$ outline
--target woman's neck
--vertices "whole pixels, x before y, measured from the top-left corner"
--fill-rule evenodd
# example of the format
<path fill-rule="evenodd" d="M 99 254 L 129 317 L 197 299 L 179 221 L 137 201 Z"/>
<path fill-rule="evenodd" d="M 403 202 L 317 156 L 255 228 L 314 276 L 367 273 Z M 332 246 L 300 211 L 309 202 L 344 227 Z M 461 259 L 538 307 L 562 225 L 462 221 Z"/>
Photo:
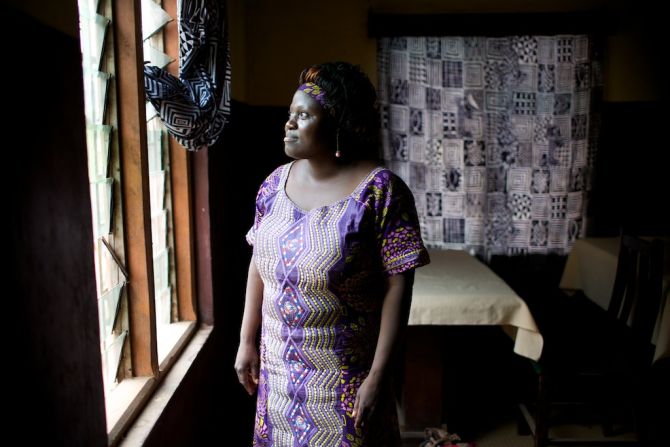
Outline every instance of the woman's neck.
<path fill-rule="evenodd" d="M 320 181 L 327 180 L 336 176 L 346 170 L 350 169 L 356 163 L 344 164 L 332 159 L 315 159 L 304 159 L 300 161 L 302 171 L 306 178 L 315 181 Z"/>

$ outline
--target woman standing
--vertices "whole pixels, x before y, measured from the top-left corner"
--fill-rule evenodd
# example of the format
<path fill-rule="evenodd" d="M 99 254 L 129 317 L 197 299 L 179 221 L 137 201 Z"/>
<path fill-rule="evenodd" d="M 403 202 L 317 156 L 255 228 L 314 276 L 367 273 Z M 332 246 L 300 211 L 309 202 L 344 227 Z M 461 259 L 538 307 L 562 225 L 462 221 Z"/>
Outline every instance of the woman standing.
<path fill-rule="evenodd" d="M 255 221 L 246 238 L 254 248 L 248 278 L 240 345 L 235 366 L 240 382 L 251 395 L 258 390 L 254 446 L 399 446 L 399 440 L 395 404 L 389 381 L 391 359 L 399 332 L 405 323 L 402 313 L 407 271 L 430 262 L 421 237 L 412 193 L 401 179 L 378 164 L 379 119 L 375 90 L 366 75 L 356 66 L 341 62 L 312 66 L 301 73 L 285 126 L 285 153 L 295 160 L 274 170 L 262 184 L 257 195 Z M 256 336 L 261 327 L 259 355 Z"/>

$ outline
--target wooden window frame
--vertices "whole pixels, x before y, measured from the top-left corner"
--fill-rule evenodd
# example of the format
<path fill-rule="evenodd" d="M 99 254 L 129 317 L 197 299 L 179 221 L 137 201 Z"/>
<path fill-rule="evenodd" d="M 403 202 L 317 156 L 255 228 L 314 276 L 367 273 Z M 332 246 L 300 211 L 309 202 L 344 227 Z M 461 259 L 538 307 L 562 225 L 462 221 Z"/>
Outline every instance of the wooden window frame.
<path fill-rule="evenodd" d="M 141 24 L 141 0 L 114 0 L 112 28 L 115 52 L 116 82 L 118 121 L 118 139 L 121 174 L 121 187 L 126 265 L 128 273 L 128 318 L 131 349 L 132 377 L 123 379 L 114 391 L 113 416 L 108 415 L 108 438 L 110 446 L 116 445 L 148 402 L 165 376 L 180 356 L 202 324 L 213 325 L 209 217 L 194 216 L 193 209 L 208 209 L 208 160 L 206 151 L 194 154 L 188 151 L 172 137 L 168 138 L 170 162 L 174 238 L 178 320 L 190 323 L 164 363 L 159 365 L 157 342 L 151 225 L 151 217 L 144 84 L 143 42 Z M 177 20 L 173 20 L 164 27 L 165 51 L 175 62 L 179 60 Z M 172 17 L 177 17 L 177 0 L 164 0 L 163 8 Z M 171 74 L 178 75 L 178 63 L 172 63 L 166 68 Z M 205 175 L 193 176 L 194 169 Z"/>

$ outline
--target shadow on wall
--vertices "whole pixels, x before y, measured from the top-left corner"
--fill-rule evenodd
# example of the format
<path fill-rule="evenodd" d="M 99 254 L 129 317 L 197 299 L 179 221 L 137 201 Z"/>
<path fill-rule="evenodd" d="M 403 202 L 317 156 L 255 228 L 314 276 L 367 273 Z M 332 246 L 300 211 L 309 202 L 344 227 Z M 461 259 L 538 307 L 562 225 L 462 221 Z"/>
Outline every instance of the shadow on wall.
<path fill-rule="evenodd" d="M 670 235 L 670 215 L 667 208 L 670 201 L 670 183 L 667 178 L 670 172 L 667 162 L 667 137 L 668 109 L 663 102 L 618 102 L 603 104 L 601 143 L 595 162 L 592 196 L 588 211 L 590 222 L 589 236 L 617 236 L 622 225 L 634 234 L 647 235 Z"/>
<path fill-rule="evenodd" d="M 217 145 L 209 149 L 212 269 L 215 319 L 217 323 L 218 377 L 221 383 L 218 389 L 216 412 L 219 423 L 211 435 L 212 440 L 222 441 L 228 445 L 250 445 L 253 434 L 256 397 L 248 396 L 239 384 L 233 367 L 239 341 L 239 334 L 243 310 L 248 265 L 253 249 L 246 243 L 245 236 L 253 222 L 255 209 L 255 198 L 260 184 L 276 167 L 288 161 L 283 151 L 284 124 L 286 116 L 286 107 L 253 107 L 233 100 L 231 114 L 231 121 Z"/>

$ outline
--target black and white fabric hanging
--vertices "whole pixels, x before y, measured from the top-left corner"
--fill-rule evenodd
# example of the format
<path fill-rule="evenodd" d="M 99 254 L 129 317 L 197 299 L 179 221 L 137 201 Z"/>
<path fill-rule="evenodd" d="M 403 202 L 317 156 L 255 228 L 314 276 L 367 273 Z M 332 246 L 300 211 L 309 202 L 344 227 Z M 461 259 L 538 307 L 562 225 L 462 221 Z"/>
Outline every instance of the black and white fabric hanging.
<path fill-rule="evenodd" d="M 178 79 L 159 67 L 148 65 L 144 66 L 146 98 L 152 103 L 169 132 L 181 144 L 189 150 L 196 151 L 212 145 L 216 142 L 230 116 L 231 70 L 225 13 L 225 9 L 220 0 L 180 0 L 178 7 L 180 73 Z"/>

